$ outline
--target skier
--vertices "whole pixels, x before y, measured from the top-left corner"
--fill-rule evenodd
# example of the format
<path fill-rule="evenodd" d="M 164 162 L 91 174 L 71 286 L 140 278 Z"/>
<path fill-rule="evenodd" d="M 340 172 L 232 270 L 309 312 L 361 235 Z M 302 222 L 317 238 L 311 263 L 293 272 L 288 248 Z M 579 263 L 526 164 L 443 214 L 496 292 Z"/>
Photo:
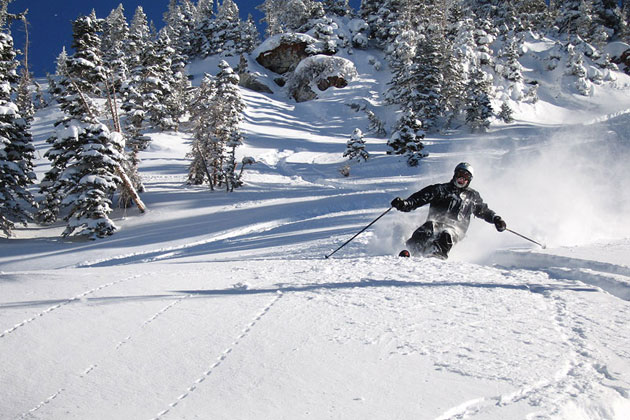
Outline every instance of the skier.
<path fill-rule="evenodd" d="M 397 196 L 390 205 L 400 211 L 408 212 L 430 203 L 428 218 L 426 222 L 416 230 L 406 244 L 409 249 L 401 251 L 400 256 L 408 257 L 412 255 L 428 256 L 446 259 L 453 245 L 463 239 L 470 223 L 471 213 L 489 223 L 493 223 L 499 232 L 503 232 L 506 228 L 506 222 L 484 203 L 479 193 L 468 187 L 473 177 L 473 168 L 469 163 L 463 162 L 456 165 L 452 180 L 448 183 L 430 185 L 415 193 L 405 200 Z"/>

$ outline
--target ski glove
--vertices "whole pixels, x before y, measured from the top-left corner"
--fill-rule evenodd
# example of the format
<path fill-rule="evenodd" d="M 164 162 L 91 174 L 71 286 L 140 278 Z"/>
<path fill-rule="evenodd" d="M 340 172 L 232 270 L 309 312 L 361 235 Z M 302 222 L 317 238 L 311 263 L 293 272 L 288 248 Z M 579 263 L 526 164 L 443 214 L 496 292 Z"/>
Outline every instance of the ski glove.
<path fill-rule="evenodd" d="M 497 230 L 497 231 L 502 232 L 506 230 L 507 226 L 506 227 L 506 222 L 499 216 L 498 215 L 493 218 L 493 222 Z"/>
<path fill-rule="evenodd" d="M 392 200 L 391 205 L 393 207 L 397 209 L 397 210 L 401 210 L 405 207 L 406 203 L 401 197 L 396 197 L 396 198 Z"/>

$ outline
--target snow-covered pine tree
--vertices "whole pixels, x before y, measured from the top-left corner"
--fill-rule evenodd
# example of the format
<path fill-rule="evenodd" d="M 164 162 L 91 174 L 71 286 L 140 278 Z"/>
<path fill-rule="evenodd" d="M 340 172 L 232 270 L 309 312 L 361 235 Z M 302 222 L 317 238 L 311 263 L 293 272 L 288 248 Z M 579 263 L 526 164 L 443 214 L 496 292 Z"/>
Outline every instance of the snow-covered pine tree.
<path fill-rule="evenodd" d="M 32 88 L 35 86 L 31 74 L 25 66 L 20 71 L 20 75 L 17 89 L 15 102 L 18 107 L 20 114 L 29 125 L 32 121 L 35 113 L 35 105 L 34 105 Z"/>
<path fill-rule="evenodd" d="M 566 45 L 567 58 L 568 56 L 566 74 L 570 76 L 574 76 L 576 78 L 575 87 L 580 94 L 584 96 L 590 96 L 592 92 L 592 84 L 587 78 L 587 71 L 583 61 L 583 56 L 581 52 L 577 51 L 573 45 L 570 43 Z"/>
<path fill-rule="evenodd" d="M 346 157 L 350 160 L 356 160 L 357 162 L 366 161 L 369 159 L 369 153 L 365 149 L 366 145 L 362 131 L 356 127 L 350 139 L 347 141 L 346 150 L 343 155 L 343 157 Z"/>
<path fill-rule="evenodd" d="M 193 51 L 193 56 L 204 58 L 213 54 L 212 47 L 216 31 L 215 13 L 213 7 L 213 0 L 199 0 L 196 7 L 195 24 L 192 49 Z"/>
<path fill-rule="evenodd" d="M 486 74 L 478 68 L 473 68 L 469 75 L 466 87 L 466 101 L 465 105 L 466 121 L 473 131 L 486 130 L 490 124 L 490 119 L 493 115 L 493 111 L 490 99 L 490 90 L 491 84 L 486 78 Z"/>
<path fill-rule="evenodd" d="M 219 54 L 225 57 L 238 55 L 244 52 L 249 52 L 245 49 L 251 46 L 245 47 L 242 43 L 241 37 L 243 33 L 243 24 L 239 17 L 239 8 L 233 0 L 223 0 L 218 7 L 217 15 L 215 21 L 215 30 L 210 45 L 211 55 Z"/>
<path fill-rule="evenodd" d="M 101 45 L 101 51 L 104 63 L 108 71 L 109 85 L 118 92 L 123 82 L 127 80 L 128 74 L 127 61 L 124 48 L 129 32 L 129 26 L 125 18 L 123 5 L 121 3 L 116 9 L 112 10 L 108 16 L 104 21 L 103 28 L 103 33 Z"/>
<path fill-rule="evenodd" d="M 465 70 L 474 60 L 474 25 L 471 18 L 467 17 L 459 3 L 455 3 L 448 10 L 445 18 L 444 39 L 442 45 L 445 58 L 442 68 L 444 82 L 442 92 L 446 126 L 452 124 L 460 115 L 464 107 L 465 77 Z"/>
<path fill-rule="evenodd" d="M 32 211 L 37 206 L 28 188 L 36 177 L 33 171 L 33 163 L 35 150 L 32 144 L 27 122 L 21 117 L 18 107 L 11 99 L 12 86 L 17 80 L 16 68 L 18 64 L 15 58 L 16 54 L 13 47 L 13 38 L 8 34 L 0 31 L 0 228 L 7 236 L 11 236 L 16 223 L 25 225 L 33 219 Z"/>
<path fill-rule="evenodd" d="M 389 62 L 394 74 L 388 94 L 388 99 L 405 107 L 411 109 L 422 122 L 422 126 L 426 131 L 439 127 L 441 118 L 445 115 L 446 105 L 446 100 L 443 94 L 446 85 L 449 81 L 444 78 L 448 66 L 457 61 L 447 43 L 445 29 L 446 17 L 442 9 L 428 2 L 422 5 L 420 16 L 414 16 L 401 10 L 399 14 L 399 21 L 395 24 L 400 30 L 394 40 L 387 49 Z"/>
<path fill-rule="evenodd" d="M 44 223 L 54 223 L 62 209 L 69 210 L 64 219 L 69 223 L 62 236 L 74 234 L 87 236 L 91 239 L 110 235 L 117 229 L 107 215 L 111 212 L 111 198 L 121 181 L 116 174 L 124 160 L 122 153 L 123 142 L 121 133 L 111 133 L 106 126 L 96 121 L 93 110 L 81 92 L 68 91 L 64 97 L 58 99 L 66 113 L 64 118 L 56 123 L 55 133 L 48 141 L 52 146 L 45 155 L 51 162 L 51 169 L 46 174 L 40 186 L 45 197 L 40 206 L 40 220 Z M 68 106 L 68 102 L 83 101 L 83 107 Z"/>
<path fill-rule="evenodd" d="M 62 91 L 64 90 L 63 86 L 59 83 L 67 74 L 67 65 L 66 65 L 68 57 L 65 47 L 62 47 L 62 51 L 60 53 L 57 57 L 56 62 L 56 70 L 54 75 L 49 74 L 47 75 L 48 83 L 48 92 L 54 97 L 61 96 Z"/>
<path fill-rule="evenodd" d="M 121 3 L 116 9 L 112 10 L 104 22 L 101 48 L 105 64 L 108 71 L 108 79 L 106 85 L 108 89 L 107 93 L 108 105 L 114 124 L 115 131 L 122 132 L 118 109 L 122 86 L 127 83 L 129 72 L 127 66 L 130 61 L 125 55 L 129 34 L 129 26 L 124 15 L 124 9 Z M 144 187 L 138 169 L 139 162 L 137 145 L 132 142 L 124 141 L 131 146 L 124 151 L 125 158 L 121 163 L 121 167 L 131 183 L 135 192 L 127 187 L 121 188 L 119 198 L 119 206 L 126 208 L 131 206 L 137 192 L 144 192 Z M 123 134 L 124 139 L 130 138 Z"/>
<path fill-rule="evenodd" d="M 444 115 L 445 105 L 445 100 L 442 92 L 445 83 L 443 70 L 445 62 L 453 58 L 444 56 L 445 50 L 443 46 L 444 35 L 441 31 L 435 30 L 428 30 L 420 41 L 415 59 L 415 79 L 418 83 L 416 86 L 416 96 L 413 100 L 413 106 L 423 124 L 424 130 L 431 130 L 439 126 L 439 119 Z"/>
<path fill-rule="evenodd" d="M 410 21 L 397 21 L 398 29 L 398 34 L 389 44 L 386 49 L 387 57 L 393 75 L 386 96 L 387 101 L 390 103 L 406 105 L 415 94 L 417 80 L 415 80 L 415 60 L 417 53 L 418 42 L 420 35 L 411 25 Z"/>
<path fill-rule="evenodd" d="M 623 30 L 622 26 L 623 19 L 619 2 L 618 0 L 592 0 L 593 5 L 592 6 L 593 22 L 598 30 L 602 31 L 606 37 L 604 41 L 608 41 L 614 39 L 618 39 L 620 34 Z"/>
<path fill-rule="evenodd" d="M 57 98 L 64 115 L 56 124 L 55 134 L 47 140 L 52 145 L 45 155 L 51 162 L 51 168 L 40 185 L 45 197 L 41 207 L 40 218 L 43 222 L 54 222 L 62 209 L 67 209 L 64 219 L 69 223 L 62 236 L 77 235 L 86 236 L 92 239 L 111 235 L 117 228 L 107 215 L 111 212 L 111 198 L 121 181 L 117 174 L 124 160 L 122 135 L 118 133 L 111 133 L 105 125 L 98 122 L 97 113 L 89 97 L 89 92 L 84 91 L 81 86 L 93 86 L 90 81 L 79 78 L 85 75 L 91 76 L 95 74 L 83 70 L 88 67 L 86 55 L 80 48 L 66 60 L 67 68 L 65 76 L 60 76 L 59 86 L 64 88 L 59 90 L 61 96 Z M 91 23 L 95 22 L 94 16 L 78 18 L 76 28 L 92 28 Z M 91 44 L 78 42 L 87 38 L 85 31 L 75 29 L 74 34 L 77 38 L 73 44 L 80 47 Z"/>
<path fill-rule="evenodd" d="M 240 23 L 240 46 L 241 52 L 251 53 L 260 43 L 260 35 L 256 26 L 254 19 L 251 14 L 249 14 L 247 20 Z"/>
<path fill-rule="evenodd" d="M 513 111 L 510 107 L 507 102 L 503 102 L 499 113 L 498 116 L 503 122 L 508 123 L 508 124 L 513 122 L 514 120 L 513 115 Z"/>
<path fill-rule="evenodd" d="M 523 78 L 522 72 L 523 68 L 519 61 L 518 46 L 517 42 L 513 37 L 505 41 L 504 47 L 500 53 L 500 57 L 503 62 L 502 76 L 512 82 L 521 82 Z"/>
<path fill-rule="evenodd" d="M 174 74 L 182 70 L 186 63 L 193 55 L 193 42 L 195 23 L 196 6 L 189 0 L 170 0 L 167 11 L 164 15 L 163 19 L 165 23 L 163 30 L 167 31 L 168 35 L 171 40 L 175 52 L 172 58 L 173 68 Z"/>
<path fill-rule="evenodd" d="M 515 0 L 513 3 L 517 19 L 520 26 L 520 30 L 525 31 L 529 30 L 540 33 L 546 30 L 550 27 L 551 18 L 551 14 L 548 6 L 544 0 Z"/>
<path fill-rule="evenodd" d="M 325 14 L 330 15 L 340 16 L 342 17 L 351 14 L 351 8 L 348 0 L 323 0 L 322 2 Z"/>
<path fill-rule="evenodd" d="M 279 15 L 276 10 L 276 5 L 280 0 L 266 0 L 256 7 L 259 11 L 263 13 L 264 17 L 262 21 L 266 23 L 265 28 L 265 33 L 266 37 L 271 37 L 275 35 L 280 34 L 284 32 L 280 21 L 279 20 Z"/>
<path fill-rule="evenodd" d="M 169 40 L 167 31 L 161 31 L 157 40 L 154 44 L 153 48 L 145 50 L 145 54 L 143 58 L 143 70 L 139 85 L 140 92 L 143 100 L 142 105 L 145 112 L 145 119 L 151 128 L 162 130 L 171 130 L 178 127 L 180 115 L 174 115 L 172 112 L 177 108 L 171 108 L 166 105 L 173 92 L 174 79 L 172 73 L 170 56 L 174 51 Z"/>
<path fill-rule="evenodd" d="M 411 109 L 405 109 L 399 119 L 394 132 L 388 141 L 387 144 L 390 149 L 387 154 L 405 155 L 407 158 L 407 164 L 413 167 L 419 164 L 420 159 L 428 155 L 423 152 L 424 146 L 421 139 L 424 139 L 425 134 L 422 128 L 422 123 Z"/>
<path fill-rule="evenodd" d="M 123 124 L 128 135 L 127 145 L 128 149 L 144 150 L 148 144 L 148 138 L 143 135 L 142 130 L 146 116 L 142 84 L 145 71 L 144 60 L 148 50 L 153 48 L 150 29 L 143 8 L 138 5 L 129 27 L 129 33 L 124 48 L 129 74 L 127 81 L 121 87 L 122 103 L 121 107 L 125 112 Z"/>
<path fill-rule="evenodd" d="M 111 133 L 104 124 L 88 121 L 75 125 L 79 146 L 75 157 L 62 176 L 66 181 L 68 188 L 63 191 L 65 196 L 61 205 L 69 207 L 69 213 L 65 219 L 68 223 L 66 228 L 62 234 L 64 237 L 72 235 L 85 236 L 89 239 L 103 238 L 112 234 L 118 229 L 108 216 L 112 210 L 110 197 L 114 194 L 121 182 L 117 172 L 124 159 L 122 152 L 124 141 L 121 133 Z"/>
<path fill-rule="evenodd" d="M 583 40 L 590 41 L 590 36 L 592 25 L 592 17 L 591 10 L 592 2 L 584 0 L 565 0 L 556 2 L 556 6 L 555 15 L 556 13 L 555 25 L 561 34 L 574 35 L 578 36 Z"/>
<path fill-rule="evenodd" d="M 51 168 L 46 173 L 40 185 L 40 192 L 44 195 L 39 204 L 38 221 L 46 224 L 55 222 L 63 205 L 62 200 L 70 186 L 70 181 L 63 177 L 67 169 L 73 162 L 81 145 L 77 128 L 96 108 L 93 103 L 91 95 L 101 94 L 106 77 L 100 54 L 100 38 L 99 33 L 102 23 L 93 13 L 89 16 L 81 16 L 73 22 L 73 46 L 75 53 L 71 56 L 67 56 L 64 49 L 57 60 L 57 76 L 48 79 L 54 81 L 52 92 L 65 115 L 55 123 L 56 133 L 46 141 L 52 145 L 45 155 L 51 162 Z"/>
<path fill-rule="evenodd" d="M 206 74 L 203 79 L 199 87 L 195 90 L 190 108 L 193 135 L 193 139 L 190 152 L 187 156 L 192 159 L 189 169 L 188 182 L 194 185 L 202 185 L 206 179 L 212 191 L 214 189 L 215 179 L 218 175 L 216 170 L 212 173 L 208 162 L 215 154 L 216 143 L 213 133 L 214 124 L 212 120 L 213 116 L 212 109 L 212 102 L 216 92 L 216 87 L 215 78 L 210 75 Z"/>
<path fill-rule="evenodd" d="M 46 141 L 53 146 L 45 155 L 51 162 L 51 169 L 45 173 L 39 185 L 39 192 L 44 195 L 39 204 L 39 209 L 36 217 L 39 222 L 43 224 L 50 224 L 56 221 L 60 210 L 61 198 L 61 183 L 59 177 L 66 165 L 71 153 L 65 153 L 62 148 L 56 150 L 54 145 L 56 138 L 51 137 Z M 51 96 L 63 106 L 67 91 L 67 79 L 68 75 L 67 64 L 68 56 L 64 46 L 58 56 L 56 62 L 56 71 L 54 75 L 48 74 L 47 77 L 49 84 L 48 90 Z"/>
<path fill-rule="evenodd" d="M 193 130 L 195 138 L 190 155 L 193 159 L 189 171 L 189 181 L 194 184 L 201 184 L 207 179 L 211 188 L 225 186 L 227 191 L 231 191 L 242 184 L 241 179 L 242 171 L 237 174 L 236 155 L 236 149 L 242 142 L 242 135 L 239 127 L 245 105 L 240 95 L 238 86 L 239 78 L 226 61 L 221 61 L 219 65 L 220 71 L 216 78 L 206 75 L 196 94 L 191 113 L 194 124 Z"/>
<path fill-rule="evenodd" d="M 236 187 L 241 186 L 240 177 L 236 173 L 236 162 L 235 154 L 236 148 L 242 144 L 243 137 L 240 130 L 240 124 L 243 118 L 242 114 L 246 106 L 240 95 L 238 84 L 239 84 L 239 77 L 233 70 L 226 61 L 221 61 L 219 64 L 220 71 L 217 75 L 217 80 L 215 100 L 213 104 L 214 110 L 213 110 L 215 125 L 214 130 L 217 140 L 224 144 L 223 148 L 227 153 L 226 159 L 221 159 L 222 171 L 227 190 L 231 191 Z"/>
<path fill-rule="evenodd" d="M 372 28 L 374 28 L 379 17 L 378 14 L 378 10 L 381 4 L 381 0 L 362 0 L 359 9 L 358 14 L 365 22 L 368 26 L 367 32 L 371 38 L 372 36 Z"/>
<path fill-rule="evenodd" d="M 101 48 L 101 38 L 100 34 L 102 30 L 104 21 L 97 18 L 94 9 L 89 16 L 81 16 L 72 22 L 73 32 L 73 40 L 72 47 L 75 52 L 67 61 L 67 68 L 69 76 L 82 92 L 90 93 L 90 96 L 101 96 L 105 87 L 105 82 L 107 77 L 107 73 L 103 62 Z"/>
<path fill-rule="evenodd" d="M 266 0 L 261 4 L 257 8 L 265 14 L 264 20 L 267 24 L 266 34 L 269 36 L 287 32 L 306 32 L 311 28 L 309 21 L 323 17 L 325 14 L 323 6 L 321 3 L 314 0 Z"/>
<path fill-rule="evenodd" d="M 361 15 L 368 25 L 371 34 L 381 48 L 385 49 L 393 39 L 401 33 L 399 22 L 399 14 L 408 8 L 409 0 L 385 0 L 381 1 L 367 1 L 361 5 Z"/>

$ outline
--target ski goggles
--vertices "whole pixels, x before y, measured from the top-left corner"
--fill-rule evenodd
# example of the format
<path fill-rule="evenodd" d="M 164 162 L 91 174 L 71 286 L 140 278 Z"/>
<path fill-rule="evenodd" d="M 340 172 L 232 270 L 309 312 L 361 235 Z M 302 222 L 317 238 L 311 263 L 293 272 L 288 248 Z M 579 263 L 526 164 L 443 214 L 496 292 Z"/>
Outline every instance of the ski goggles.
<path fill-rule="evenodd" d="M 472 175 L 468 172 L 463 170 L 459 170 L 455 172 L 455 177 L 456 179 L 461 178 L 467 180 L 465 181 L 469 181 L 472 179 Z"/>

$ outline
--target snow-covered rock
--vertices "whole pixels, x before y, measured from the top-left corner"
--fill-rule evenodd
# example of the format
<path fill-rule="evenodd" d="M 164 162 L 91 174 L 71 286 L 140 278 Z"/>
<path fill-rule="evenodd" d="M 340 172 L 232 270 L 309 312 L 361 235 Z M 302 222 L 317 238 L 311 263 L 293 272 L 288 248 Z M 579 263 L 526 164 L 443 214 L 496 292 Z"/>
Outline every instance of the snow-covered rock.
<path fill-rule="evenodd" d="M 317 55 L 304 59 L 295 70 L 290 79 L 288 89 L 292 97 L 299 102 L 303 102 L 317 98 L 316 90 L 324 91 L 331 87 L 342 88 L 347 86 L 348 82 L 355 78 L 358 74 L 355 66 L 353 62 L 342 57 L 321 55 Z"/>
<path fill-rule="evenodd" d="M 318 45 L 319 41 L 309 35 L 297 33 L 287 33 L 273 36 L 269 38 L 254 50 L 252 54 L 260 65 L 278 74 L 283 74 L 294 70 L 303 59 L 319 52 Z"/>

